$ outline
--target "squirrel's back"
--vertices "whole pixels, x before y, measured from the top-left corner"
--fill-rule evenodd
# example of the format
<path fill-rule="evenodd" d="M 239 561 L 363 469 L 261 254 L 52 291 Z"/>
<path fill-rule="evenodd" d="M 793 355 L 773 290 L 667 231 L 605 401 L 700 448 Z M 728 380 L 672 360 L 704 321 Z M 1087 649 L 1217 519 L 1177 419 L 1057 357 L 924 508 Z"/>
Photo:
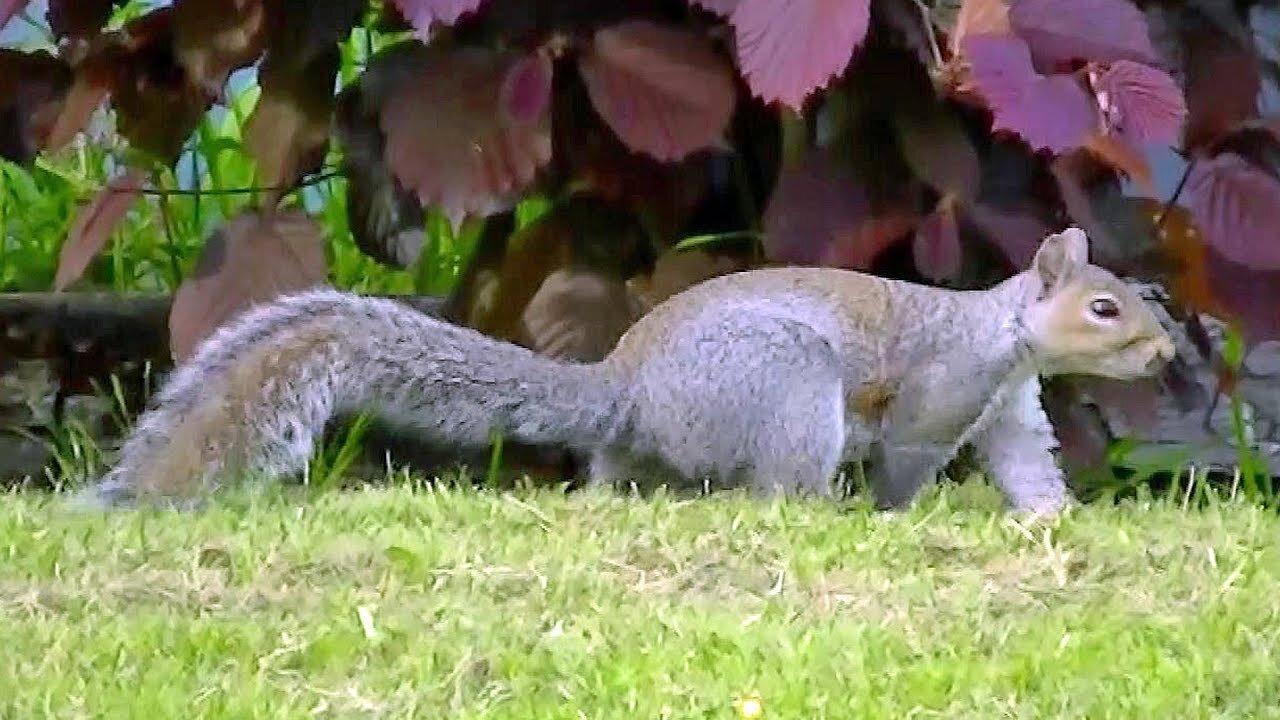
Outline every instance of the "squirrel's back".
<path fill-rule="evenodd" d="M 955 320 L 957 311 L 966 312 L 977 294 L 923 286 L 851 270 L 820 267 L 770 267 L 742 271 L 715 277 L 682 291 L 654 307 L 625 333 L 608 359 L 620 372 L 663 350 L 674 337 L 691 332 L 699 326 L 732 314 L 748 322 L 753 316 L 765 321 L 787 320 L 811 327 L 844 354 L 857 354 L 867 361 L 889 362 L 906 336 L 913 335 L 936 315 Z"/>

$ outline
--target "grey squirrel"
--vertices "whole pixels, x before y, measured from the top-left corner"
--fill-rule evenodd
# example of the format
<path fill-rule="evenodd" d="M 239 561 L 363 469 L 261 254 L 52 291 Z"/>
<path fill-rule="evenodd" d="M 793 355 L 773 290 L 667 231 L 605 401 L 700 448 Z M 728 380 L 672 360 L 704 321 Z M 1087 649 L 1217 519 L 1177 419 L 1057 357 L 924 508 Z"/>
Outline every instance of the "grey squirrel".
<path fill-rule="evenodd" d="M 873 460 L 872 489 L 880 508 L 904 506 L 968 442 L 1014 510 L 1053 511 L 1072 500 L 1052 451 L 1057 442 L 1039 399 L 1039 375 L 1074 373 L 1125 379 L 1153 375 L 1175 355 L 1172 340 L 1134 289 L 1089 260 L 1086 233 L 1073 227 L 1045 238 L 1030 267 L 989 289 L 962 291 L 925 286 L 834 268 L 773 267 L 713 277 L 666 299 L 637 321 L 601 363 L 562 362 L 420 313 L 394 301 L 318 289 L 255 307 L 216 332 L 171 376 L 124 444 L 117 464 L 79 499 L 98 506 L 132 505 L 144 500 L 184 506 L 229 480 L 257 474 L 269 478 L 301 471 L 312 453 L 314 440 L 335 412 L 366 409 L 425 437 L 462 447 L 486 446 L 494 429 L 524 443 L 566 446 L 589 455 L 591 483 L 664 481 L 750 487 L 761 493 L 833 495 L 832 479 L 841 461 Z"/>

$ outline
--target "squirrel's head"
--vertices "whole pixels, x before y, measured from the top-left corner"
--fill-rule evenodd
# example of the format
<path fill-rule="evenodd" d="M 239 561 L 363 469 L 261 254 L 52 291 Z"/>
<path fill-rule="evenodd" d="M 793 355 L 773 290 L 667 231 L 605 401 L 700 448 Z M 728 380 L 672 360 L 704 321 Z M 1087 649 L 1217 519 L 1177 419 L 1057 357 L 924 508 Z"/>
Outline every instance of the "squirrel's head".
<path fill-rule="evenodd" d="M 1118 379 L 1134 379 L 1156 374 L 1175 356 L 1173 340 L 1135 289 L 1104 269 L 1088 262 L 1088 238 L 1081 229 L 1073 227 L 1045 238 L 1026 274 L 1037 288 L 1037 295 L 1023 315 L 1031 346 L 1043 373 L 1097 375 Z"/>

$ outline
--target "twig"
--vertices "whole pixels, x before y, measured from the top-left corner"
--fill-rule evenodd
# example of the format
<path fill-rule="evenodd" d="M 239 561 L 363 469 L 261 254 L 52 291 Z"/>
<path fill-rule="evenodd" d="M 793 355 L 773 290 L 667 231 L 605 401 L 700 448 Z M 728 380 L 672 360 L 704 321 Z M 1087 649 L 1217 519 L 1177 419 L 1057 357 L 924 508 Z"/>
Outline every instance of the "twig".
<path fill-rule="evenodd" d="M 1171 209 L 1177 202 L 1188 180 L 1190 173 L 1196 162 L 1195 158 L 1191 158 L 1188 162 L 1186 167 L 1173 193 L 1162 209 L 1160 214 L 1155 221 L 1155 228 L 1157 232 L 1162 229 Z"/>
<path fill-rule="evenodd" d="M 160 195 L 158 199 L 158 207 L 161 218 L 166 245 L 168 251 L 170 268 L 172 275 L 171 282 L 175 288 L 182 282 L 181 271 L 178 258 L 177 244 L 167 195 Z"/>
<path fill-rule="evenodd" d="M 291 193 L 303 188 L 320 184 L 336 177 L 342 176 L 342 171 L 335 169 L 331 169 L 312 176 L 293 185 L 244 187 L 236 188 L 204 189 L 197 188 L 193 189 L 175 188 L 168 189 L 146 188 L 139 192 L 146 195 L 158 197 L 181 196 L 211 196 L 251 194 L 269 191 L 287 191 Z M 112 192 L 133 192 L 130 190 L 106 188 Z"/>
<path fill-rule="evenodd" d="M 920 13 L 923 27 L 926 36 L 929 42 L 931 52 L 936 66 L 941 67 L 943 64 L 943 60 L 932 21 L 931 14 L 931 9 L 921 0 L 913 0 Z"/>

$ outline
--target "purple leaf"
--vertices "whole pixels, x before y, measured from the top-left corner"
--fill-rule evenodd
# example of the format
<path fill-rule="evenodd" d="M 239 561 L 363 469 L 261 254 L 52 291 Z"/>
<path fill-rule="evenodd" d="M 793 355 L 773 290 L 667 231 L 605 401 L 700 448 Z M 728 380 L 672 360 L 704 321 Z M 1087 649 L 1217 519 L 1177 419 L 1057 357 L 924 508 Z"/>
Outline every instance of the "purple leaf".
<path fill-rule="evenodd" d="M 730 15 L 739 4 L 739 0 L 689 0 L 690 5 L 703 8 L 726 17 Z"/>
<path fill-rule="evenodd" d="M 962 0 L 954 21 L 954 27 L 949 33 L 949 48 L 953 56 L 960 54 L 963 41 L 971 35 L 1011 35 L 1012 31 L 1009 20 L 1009 11 L 1005 0 Z"/>
<path fill-rule="evenodd" d="M 1280 270 L 1280 240 L 1275 229 L 1280 227 L 1280 182 L 1235 153 L 1223 153 L 1213 158 L 1196 161 L 1190 172 L 1185 191 L 1188 208 L 1207 244 L 1218 251 L 1228 260 L 1259 270 Z"/>
<path fill-rule="evenodd" d="M 735 29 L 740 68 L 752 91 L 767 102 L 779 101 L 798 111 L 809 93 L 826 85 L 831 79 L 844 71 L 856 49 L 862 44 L 868 30 L 870 0 L 741 0 L 730 17 Z M 716 2 L 721 7 L 727 3 Z"/>
<path fill-rule="evenodd" d="M 475 47 L 445 48 L 417 45 L 399 56 L 384 81 L 390 83 L 380 107 L 380 124 L 386 136 L 385 156 L 392 172 L 405 188 L 416 193 L 423 204 L 439 204 L 456 227 L 467 214 L 485 216 L 508 208 L 551 157 L 549 98 L 551 74 L 550 59 L 542 54 L 524 55 Z"/>
<path fill-rule="evenodd" d="M 869 213 L 869 202 L 865 189 L 850 170 L 842 165 L 829 153 L 817 152 L 799 162 L 784 165 L 763 217 L 765 253 L 773 260 L 809 265 L 819 263 L 827 248 L 843 230 L 861 223 Z"/>
<path fill-rule="evenodd" d="M 1177 32 L 1183 56 L 1182 78 L 1189 114 L 1183 134 L 1185 149 L 1192 150 L 1211 145 L 1235 130 L 1240 123 L 1258 117 L 1258 105 L 1263 86 L 1261 72 L 1265 64 L 1259 61 L 1259 52 L 1253 43 L 1242 44 L 1210 24 L 1201 22 L 1182 22 Z"/>
<path fill-rule="evenodd" d="M 1249 345 L 1272 340 L 1280 340 L 1280 271 L 1258 269 L 1230 261 L 1212 247 L 1207 247 L 1205 255 L 1205 272 L 1224 308 L 1239 325 L 1245 340 Z"/>
<path fill-rule="evenodd" d="M 130 167 L 120 176 L 110 181 L 87 206 L 81 208 L 60 252 L 59 261 L 54 284 L 55 290 L 62 291 L 82 277 L 85 271 L 100 252 L 141 195 L 148 179 L 148 173 L 142 169 Z"/>
<path fill-rule="evenodd" d="M 913 256 L 917 270 L 926 277 L 936 282 L 943 282 L 957 278 L 961 268 L 962 254 L 953 201 L 944 198 L 933 213 L 925 217 L 916 231 L 913 242 Z"/>
<path fill-rule="evenodd" d="M 1160 383 L 1158 379 L 1146 378 L 1135 380 L 1119 380 L 1110 378 L 1082 376 L 1072 379 L 1077 387 L 1087 393 L 1099 407 L 1120 414 L 1126 423 L 1142 433 L 1150 433 L 1157 425 L 1159 418 Z"/>
<path fill-rule="evenodd" d="M 391 0 L 392 3 L 415 29 L 420 37 L 427 38 L 434 23 L 441 23 L 445 25 L 452 25 L 463 15 L 479 8 L 486 0 Z"/>
<path fill-rule="evenodd" d="M 964 203 L 971 202 L 977 195 L 981 182 L 981 162 L 959 118 L 937 105 L 925 107 L 925 112 L 898 112 L 894 118 L 897 141 L 907 165 L 921 179 L 942 195 L 951 194 Z"/>
<path fill-rule="evenodd" d="M 536 123 L 548 110 L 551 94 L 553 77 L 552 66 L 547 57 L 540 52 L 517 59 L 506 74 L 500 91 L 500 106 L 507 117 L 519 124 L 527 125 Z"/>
<path fill-rule="evenodd" d="M 1160 61 L 1151 43 L 1146 20 L 1141 10 L 1127 0 L 1073 0 L 1068 3 L 1061 0 L 1015 0 L 1010 8 L 1009 17 L 1014 32 L 1026 41 L 1039 68 L 1049 70 L 1061 61 L 1082 60 L 1104 63 L 1125 59 L 1158 65 Z"/>
<path fill-rule="evenodd" d="M 1100 221 L 1094 211 L 1094 200 L 1086 185 L 1085 177 L 1092 164 L 1086 156 L 1076 153 L 1057 157 L 1050 165 L 1050 170 L 1056 182 L 1064 208 L 1071 219 L 1089 234 L 1095 258 L 1099 255 L 1099 246 L 1114 247 L 1116 244 L 1110 233 L 1108 224 Z"/>
<path fill-rule="evenodd" d="M 169 316 L 170 346 L 174 359 L 180 362 L 190 357 L 202 341 L 231 319 L 255 305 L 269 302 L 281 296 L 324 284 L 329 273 L 323 230 L 315 219 L 299 210 L 267 212 L 244 212 L 228 220 L 209 236 L 192 273 L 176 289 Z"/>
<path fill-rule="evenodd" d="M 629 147 L 664 161 L 677 161 L 697 150 L 715 145 L 731 119 L 736 99 L 734 70 L 714 49 L 703 35 L 683 29 L 664 27 L 645 21 L 634 21 L 598 30 L 591 46 L 580 58 L 580 71 L 596 110 L 620 139 Z"/>
<path fill-rule="evenodd" d="M 1187 106 L 1181 89 L 1169 74 L 1156 68 L 1126 60 L 1118 60 L 1098 76 L 1094 84 L 1100 107 L 1109 127 L 1134 146 L 1140 147 L 1149 143 L 1176 144 L 1180 130 L 1187 114 Z"/>
<path fill-rule="evenodd" d="M 1051 383 L 1046 384 L 1042 398 L 1044 409 L 1051 421 L 1060 450 L 1064 468 L 1071 476 L 1086 474 L 1102 466 L 1106 459 L 1106 451 L 1111 439 L 1105 423 L 1098 414 L 1082 402 L 1077 389 L 1068 383 Z"/>
<path fill-rule="evenodd" d="M 984 204 L 976 203 L 964 209 L 968 217 L 978 228 L 989 242 L 999 248 L 1012 265 L 1019 270 L 1029 267 L 1036 251 L 1045 237 L 1054 230 L 1050 225 L 1029 212 L 1018 211 L 1008 212 Z"/>
<path fill-rule="evenodd" d="M 784 165 L 763 217 L 765 253 L 773 261 L 804 265 L 823 265 L 864 269 L 886 248 L 912 230 L 916 219 L 898 207 L 874 212 L 865 189 L 853 172 L 827 151 L 818 151 L 800 162 Z"/>
<path fill-rule="evenodd" d="M 1073 75 L 1039 75 L 1032 66 L 1027 45 L 1019 38 L 991 35 L 971 35 L 962 43 L 964 56 L 968 60 L 974 85 L 993 112 L 995 129 L 1012 131 L 1024 139 L 1036 150 L 1045 149 L 1059 153 L 1083 146 L 1089 134 L 1098 127 L 1098 109 L 1092 97 Z"/>

